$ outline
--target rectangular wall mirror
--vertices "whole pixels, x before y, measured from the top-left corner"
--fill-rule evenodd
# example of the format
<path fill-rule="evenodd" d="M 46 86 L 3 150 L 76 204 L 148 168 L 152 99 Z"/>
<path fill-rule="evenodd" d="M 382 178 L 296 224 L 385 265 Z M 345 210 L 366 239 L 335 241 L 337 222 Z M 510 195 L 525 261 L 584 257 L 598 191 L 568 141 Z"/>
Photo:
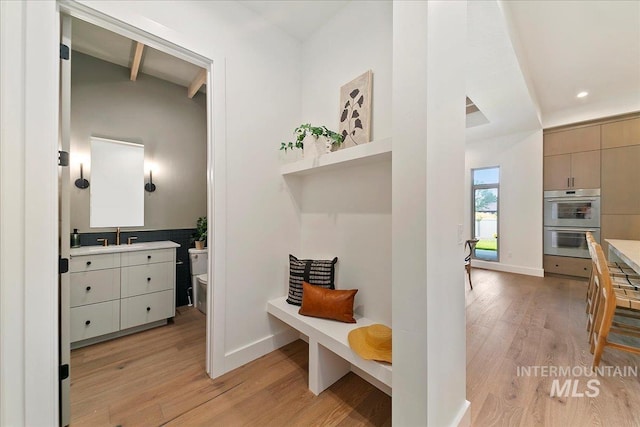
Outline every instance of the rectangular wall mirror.
<path fill-rule="evenodd" d="M 90 198 L 90 227 L 131 227 L 144 225 L 144 146 L 140 144 L 94 137 L 91 137 L 91 175 Z"/>

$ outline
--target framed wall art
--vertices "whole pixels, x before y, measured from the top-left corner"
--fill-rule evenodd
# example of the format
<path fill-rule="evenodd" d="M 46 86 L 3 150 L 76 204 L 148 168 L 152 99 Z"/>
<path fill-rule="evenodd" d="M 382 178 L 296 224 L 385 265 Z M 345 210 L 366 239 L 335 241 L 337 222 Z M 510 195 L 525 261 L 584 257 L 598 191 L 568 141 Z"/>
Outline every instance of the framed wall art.
<path fill-rule="evenodd" d="M 372 87 L 372 71 L 369 70 L 348 83 L 342 86 L 340 90 L 340 122 L 338 132 L 344 137 L 344 141 L 341 147 L 346 148 L 370 142 L 371 130 L 371 109 Z"/>

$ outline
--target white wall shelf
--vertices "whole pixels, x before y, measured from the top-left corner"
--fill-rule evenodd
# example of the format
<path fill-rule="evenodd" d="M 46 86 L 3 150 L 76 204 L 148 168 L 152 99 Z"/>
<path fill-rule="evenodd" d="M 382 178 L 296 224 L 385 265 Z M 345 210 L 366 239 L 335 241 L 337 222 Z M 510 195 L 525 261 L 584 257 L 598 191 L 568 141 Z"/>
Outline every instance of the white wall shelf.
<path fill-rule="evenodd" d="M 294 162 L 286 164 L 281 167 L 281 174 L 284 176 L 301 176 L 332 169 L 348 167 L 390 159 L 392 154 L 392 139 L 389 137 L 364 144 L 330 153 L 314 158 L 307 158 Z"/>

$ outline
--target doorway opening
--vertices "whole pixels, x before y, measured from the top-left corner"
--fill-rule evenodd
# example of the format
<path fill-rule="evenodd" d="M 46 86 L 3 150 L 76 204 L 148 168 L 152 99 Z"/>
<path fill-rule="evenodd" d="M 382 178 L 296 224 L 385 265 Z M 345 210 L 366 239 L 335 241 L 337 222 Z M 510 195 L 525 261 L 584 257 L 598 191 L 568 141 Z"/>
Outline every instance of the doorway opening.
<path fill-rule="evenodd" d="M 499 195 L 500 173 L 499 167 L 490 167 L 486 168 L 472 169 L 472 229 L 474 238 L 478 240 L 473 255 L 474 258 L 488 261 L 499 261 Z"/>
<path fill-rule="evenodd" d="M 212 115 L 213 103 L 212 89 L 214 65 L 213 61 L 147 33 L 143 31 L 95 12 L 86 10 L 81 6 L 73 4 L 65 4 L 60 15 L 63 22 L 72 19 L 87 25 L 93 24 L 104 30 L 108 29 L 118 36 L 135 40 L 138 45 L 153 46 L 157 58 L 158 54 L 174 57 L 174 61 L 180 61 L 187 63 L 186 67 L 200 67 L 203 72 L 196 75 L 191 84 L 184 88 L 184 98 L 191 97 L 200 98 L 200 103 L 205 115 L 203 150 L 198 156 L 203 161 L 202 178 L 204 190 L 202 206 L 198 214 L 193 217 L 193 223 L 194 229 L 198 216 L 209 217 L 209 225 L 208 230 L 210 254 L 208 258 L 208 273 L 214 272 L 213 239 L 214 220 L 213 215 L 213 141 L 212 122 L 220 120 L 221 110 L 218 108 L 217 119 Z M 206 314 L 199 313 L 195 307 L 191 309 L 205 317 L 204 325 L 201 329 L 206 331 L 205 362 L 203 367 L 210 376 L 221 371 L 222 367 L 218 366 L 214 369 L 212 361 L 214 357 L 212 337 L 213 325 L 213 313 L 214 274 L 209 274 L 208 280 L 208 290 L 205 302 Z M 64 331 L 69 325 L 64 323 L 63 307 L 67 307 L 66 303 L 60 302 L 62 320 L 60 335 L 60 353 L 61 363 L 65 364 L 65 353 L 69 356 L 69 333 Z M 194 304 L 192 289 L 176 286 L 176 302 L 178 307 L 186 307 L 188 303 Z M 64 381 L 61 388 L 60 397 L 62 425 L 69 424 L 68 380 L 67 382 L 67 392 L 63 391 L 65 387 Z M 178 257 L 178 263 L 186 274 L 187 283 L 191 284 L 190 264 L 187 252 L 188 247 L 184 247 L 185 256 Z M 68 243 L 70 215 L 61 214 L 61 223 L 60 234 Z M 153 179 L 155 185 L 161 188 L 158 178 L 158 169 L 155 169 L 153 177 L 149 176 L 149 168 L 145 169 L 145 181 Z M 153 167 L 162 169 L 164 167 L 167 174 L 176 174 L 181 172 L 156 163 Z M 71 154 L 71 176 L 74 178 L 78 165 L 74 163 L 73 148 Z M 67 95 L 63 94 L 65 84 L 61 84 L 60 100 L 62 106 Z M 61 256 L 68 258 L 68 244 L 65 249 L 61 247 Z M 64 127 L 62 109 L 61 110 L 61 129 L 64 137 Z M 95 62 L 95 60 L 87 57 L 84 62 Z M 67 138 L 70 134 L 70 127 L 67 123 Z M 178 145 L 182 142 L 179 137 L 175 139 Z M 61 297 L 65 296 L 65 290 L 61 289 Z M 152 233 L 160 231 L 156 229 L 148 231 Z M 135 113 L 130 119 L 136 121 Z M 71 376 L 73 376 L 73 367 L 71 367 Z M 175 240 L 172 235 L 168 240 Z M 224 337 L 217 337 L 216 340 L 220 340 Z M 65 31 L 62 27 L 63 39 Z M 73 51 L 73 44 L 71 39 L 71 48 Z M 215 82 L 221 82 L 219 77 Z M 60 185 L 61 193 L 64 187 Z M 68 313 L 66 319 L 67 323 L 69 319 Z M 174 160 L 176 155 L 171 155 Z M 192 318 L 194 313 L 189 313 Z"/>

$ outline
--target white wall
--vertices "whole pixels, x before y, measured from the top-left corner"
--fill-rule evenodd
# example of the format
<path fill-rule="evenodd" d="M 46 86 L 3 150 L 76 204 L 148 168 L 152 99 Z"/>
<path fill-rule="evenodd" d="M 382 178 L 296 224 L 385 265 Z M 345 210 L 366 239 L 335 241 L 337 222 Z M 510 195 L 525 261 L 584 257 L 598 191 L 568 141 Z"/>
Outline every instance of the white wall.
<path fill-rule="evenodd" d="M 226 81 L 225 87 L 214 86 L 214 109 L 225 109 L 223 122 L 214 110 L 215 161 L 214 228 L 225 225 L 215 237 L 215 258 L 226 261 L 216 266 L 214 287 L 222 286 L 221 299 L 226 329 L 212 339 L 221 340 L 224 354 L 214 372 L 223 373 L 277 347 L 280 326 L 269 319 L 265 309 L 266 300 L 281 295 L 287 281 L 286 254 L 300 252 L 302 218 L 295 207 L 295 188 L 286 186 L 278 172 L 279 160 L 278 146 L 300 122 L 302 107 L 301 45 L 236 2 L 202 2 L 84 1 L 80 3 L 215 61 L 213 81 Z M 464 2 L 434 3 L 394 3 L 401 16 L 396 20 L 394 80 L 394 136 L 394 199 L 393 242 L 394 368 L 394 422 L 398 425 L 442 425 L 455 423 L 464 407 L 464 282 L 459 262 L 463 252 L 455 237 L 462 215 L 462 171 L 464 115 L 459 99 L 463 97 Z M 50 425 L 56 422 L 55 360 L 49 360 L 55 346 L 55 266 L 56 216 L 54 164 L 57 115 L 57 19 L 52 1 L 19 3 L 20 11 L 5 18 L 6 5 L 2 2 L 2 48 L 16 40 L 16 54 L 25 54 L 26 73 L 19 73 L 13 60 L 1 62 L 2 107 L 26 104 L 19 125 L 2 111 L 2 239 L 1 254 L 2 376 L 2 420 L 21 425 Z M 390 127 L 390 116 L 375 117 L 386 105 L 375 100 L 385 92 L 376 89 L 376 68 L 374 72 L 374 138 L 382 138 Z M 14 19 L 20 32 L 26 22 L 26 41 L 5 33 Z M 368 214 L 384 215 L 384 205 L 370 205 L 364 201 Z M 338 75 L 336 89 L 362 71 L 358 66 L 345 79 Z M 382 182 L 385 170 L 371 169 L 372 182 Z M 347 66 L 331 60 L 320 65 L 325 69 Z M 25 270 L 28 259 L 38 259 L 40 268 Z M 5 137 L 10 130 L 16 144 L 9 145 Z M 453 176 L 446 187 L 442 185 L 442 175 Z M 397 268 L 409 261 L 410 272 Z M 416 41 L 424 49 L 414 52 Z M 10 400 L 17 391 L 23 395 Z M 11 226 L 20 233 L 11 235 Z"/>
<path fill-rule="evenodd" d="M 340 87 L 370 69 L 373 73 L 372 122 L 371 140 L 376 140 L 391 136 L 392 127 L 391 112 L 392 30 L 392 1 L 351 1 L 329 21 L 304 41 L 302 52 L 302 121 L 317 125 L 325 125 L 329 128 L 337 131 L 339 123 L 339 95 Z"/>
<path fill-rule="evenodd" d="M 393 184 L 392 207 L 393 349 L 394 359 L 393 382 L 393 424 L 400 426 L 439 426 L 470 425 L 469 403 L 465 399 L 465 324 L 464 281 L 462 264 L 463 248 L 458 236 L 458 227 L 463 221 L 465 114 L 460 101 L 465 95 L 466 1 L 451 2 L 394 2 L 393 65 Z"/>
<path fill-rule="evenodd" d="M 219 200 L 216 204 L 224 203 L 226 219 L 225 251 L 226 261 L 220 268 L 224 268 L 224 295 L 213 296 L 225 300 L 224 362 L 223 372 L 235 368 L 275 348 L 273 337 L 284 330 L 283 326 L 271 320 L 266 312 L 266 300 L 282 295 L 282 287 L 286 280 L 287 253 L 297 251 L 299 243 L 298 219 L 279 173 L 279 141 L 284 140 L 299 121 L 300 103 L 300 44 L 280 30 L 276 29 L 247 8 L 235 2 L 97 2 L 87 1 L 88 5 L 124 21 L 128 22 L 206 56 L 218 58 L 222 51 L 225 59 L 226 95 L 226 174 L 225 200 Z M 220 373 L 220 366 L 214 366 L 214 372 Z"/>
<path fill-rule="evenodd" d="M 86 1 L 81 4 L 146 32 L 214 60 L 212 82 L 227 82 L 214 87 L 213 122 L 215 168 L 209 179 L 216 188 L 211 208 L 217 213 L 211 229 L 224 231 L 215 236 L 215 260 L 222 260 L 215 272 L 214 288 L 222 288 L 214 316 L 225 315 L 226 329 L 212 336 L 224 356 L 218 359 L 213 373 L 220 374 L 267 352 L 277 345 L 273 339 L 283 328 L 270 322 L 265 307 L 267 300 L 282 294 L 282 286 L 286 281 L 286 254 L 299 250 L 299 221 L 279 173 L 279 143 L 300 120 L 300 45 L 283 32 L 276 29 L 236 2 L 114 2 Z M 8 6 L 2 1 L 2 146 L 2 248 L 1 257 L 2 369 L 0 373 L 2 421 L 18 425 L 51 425 L 57 422 L 56 390 L 57 240 L 56 166 L 58 93 L 58 19 L 55 2 L 26 2 Z M 24 60 L 22 73 L 13 58 L 6 60 L 4 46 L 14 46 Z M 3 107 L 19 105 L 15 123 Z M 27 268 L 27 260 L 37 260 L 38 269 Z M 6 230 L 16 230 L 18 235 L 5 234 Z M 5 28 L 16 30 L 8 35 Z"/>
<path fill-rule="evenodd" d="M 266 301 L 282 294 L 282 284 L 286 282 L 287 254 L 298 249 L 298 221 L 279 173 L 279 141 L 287 137 L 298 121 L 300 109 L 300 45 L 289 36 L 271 26 L 251 11 L 236 2 L 88 2 L 86 4 L 123 21 L 133 24 L 208 57 L 218 57 L 224 51 L 226 86 L 226 101 L 225 188 L 226 200 L 219 200 L 226 208 L 225 263 L 219 267 L 225 269 L 224 285 L 225 292 L 224 373 L 275 348 L 271 340 L 283 327 L 270 321 L 266 308 Z M 220 366 L 213 367 L 219 374 Z"/>
<path fill-rule="evenodd" d="M 473 265 L 485 268 L 543 277 L 542 260 L 542 228 L 543 214 L 542 199 L 543 159 L 542 130 L 534 130 L 466 144 L 465 161 L 465 236 L 471 236 L 471 198 L 471 169 L 495 166 L 500 166 L 499 221 L 499 262 L 473 261 Z"/>
<path fill-rule="evenodd" d="M 301 247 L 299 257 L 331 258 L 338 255 L 336 287 L 340 289 L 359 289 L 355 303 L 357 313 L 391 326 L 391 161 L 303 177 L 300 189 Z M 373 72 L 372 122 L 372 140 L 391 136 L 392 3 L 388 1 L 359 1 L 349 3 L 304 42 L 302 48 L 302 121 L 337 130 L 339 121 L 339 88 L 370 68 Z"/>
<path fill-rule="evenodd" d="M 58 323 L 57 288 L 58 205 L 57 198 L 58 76 L 59 64 L 58 51 L 59 22 L 54 2 L 0 2 L 0 426 L 49 426 L 58 422 L 58 356 L 57 327 Z"/>
<path fill-rule="evenodd" d="M 359 289 L 355 301 L 355 312 L 391 327 L 391 161 L 376 163 L 304 177 L 301 208 L 302 236 L 301 256 L 324 259 L 338 256 L 336 284 L 337 289 Z"/>

